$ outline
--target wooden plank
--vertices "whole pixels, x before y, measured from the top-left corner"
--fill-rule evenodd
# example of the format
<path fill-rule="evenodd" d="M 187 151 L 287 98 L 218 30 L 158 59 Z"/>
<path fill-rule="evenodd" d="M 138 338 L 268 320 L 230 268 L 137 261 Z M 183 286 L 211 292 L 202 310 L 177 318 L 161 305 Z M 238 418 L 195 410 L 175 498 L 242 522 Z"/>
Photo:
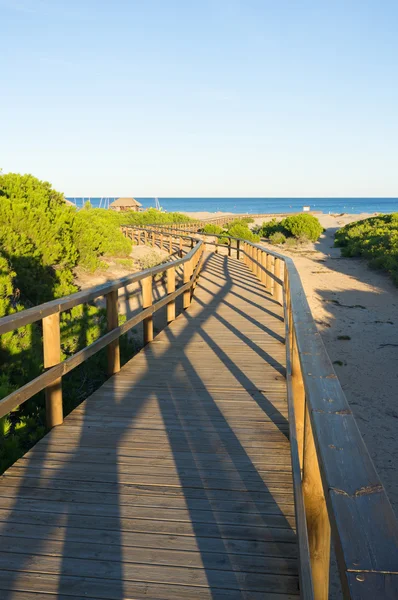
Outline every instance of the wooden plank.
<path fill-rule="evenodd" d="M 283 575 L 295 575 L 297 571 L 297 558 L 284 558 L 269 556 L 265 562 L 262 556 L 254 554 L 237 554 L 233 553 L 211 552 L 204 551 L 200 553 L 190 551 L 166 548 L 134 546 L 123 546 L 122 556 L 119 561 L 123 563 L 148 564 L 164 566 L 176 566 L 203 569 L 210 563 L 218 570 L 263 573 L 279 573 Z M 111 563 L 118 559 L 118 554 L 112 546 L 92 543 L 75 542 L 68 540 L 68 557 L 84 560 L 96 560 L 107 561 Z M 18 554 L 34 554 L 37 549 L 37 539 L 26 537 L 0 536 L 2 552 L 8 552 Z M 40 555 L 62 557 L 64 550 L 64 541 L 50 539 L 45 541 L 40 549 Z M 157 543 L 157 541 L 152 540 L 152 544 Z"/>
<path fill-rule="evenodd" d="M 238 525 L 254 527 L 263 527 L 287 529 L 295 528 L 294 518 L 290 515 L 282 514 L 275 509 L 269 514 L 258 514 L 253 511 L 244 512 L 218 511 L 208 505 L 206 509 L 195 509 L 191 507 L 163 507 L 161 513 L 158 507 L 136 505 L 115 507 L 113 511 L 106 505 L 92 506 L 86 503 L 77 503 L 72 505 L 64 502 L 46 500 L 42 500 L 0 497 L 0 510 L 26 511 L 72 515 L 76 516 L 93 515 L 122 518 L 127 520 L 172 521 L 179 523 L 210 523 L 224 525 Z"/>
<path fill-rule="evenodd" d="M 45 573 L 20 573 L 18 585 L 30 592 L 34 589 L 39 590 L 42 595 L 54 594 L 58 600 L 69 598 L 92 598 L 98 600 L 119 600 L 123 598 L 138 600 L 149 598 L 153 600 L 185 600 L 189 598 L 193 600 L 242 600 L 242 591 L 235 589 L 229 589 L 202 587 L 191 585 L 177 585 L 153 582 L 123 581 L 123 592 L 121 588 L 120 578 L 116 580 L 101 578 L 82 578 L 78 576 L 63 575 L 62 577 Z M 3 570 L 2 576 L 1 589 L 6 590 L 15 590 L 15 572 Z M 298 592 L 286 594 L 267 592 L 267 600 L 297 600 Z M 250 600 L 264 600 L 264 592 L 250 591 Z M 24 600 L 32 600 L 25 596 Z"/>

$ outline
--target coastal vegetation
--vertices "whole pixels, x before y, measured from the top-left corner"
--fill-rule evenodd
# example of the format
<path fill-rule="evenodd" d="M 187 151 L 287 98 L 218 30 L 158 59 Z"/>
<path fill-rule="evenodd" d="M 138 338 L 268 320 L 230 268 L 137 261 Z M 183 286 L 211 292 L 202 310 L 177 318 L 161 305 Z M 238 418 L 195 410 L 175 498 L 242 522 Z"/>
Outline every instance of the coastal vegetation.
<path fill-rule="evenodd" d="M 315 216 L 310 214 L 297 214 L 285 218 L 279 221 L 275 218 L 261 226 L 258 231 L 260 236 L 268 238 L 271 243 L 278 244 L 286 243 L 289 238 L 293 238 L 298 242 L 305 242 L 310 241 L 314 242 L 318 240 L 323 231 L 323 227 Z"/>
<path fill-rule="evenodd" d="M 390 274 L 395 284 L 398 285 L 398 213 L 381 215 L 348 224 L 336 232 L 335 237 L 335 245 L 341 247 L 342 255 L 348 257 L 363 257 L 367 259 L 371 267 L 383 270 Z"/>
<path fill-rule="evenodd" d="M 191 219 L 178 213 L 162 213 L 153 209 L 140 213 L 118 213 L 108 210 L 92 208 L 88 202 L 80 212 L 65 203 L 64 195 L 53 189 L 51 185 L 30 175 L 0 174 L 0 318 L 44 302 L 76 292 L 78 288 L 74 280 L 74 270 L 77 266 L 92 273 L 105 265 L 105 260 L 110 257 L 131 266 L 130 254 L 133 243 L 122 235 L 120 226 L 130 224 L 185 222 Z M 39 322 L 0 336 L 0 400 L 43 372 L 42 337 L 41 323 Z M 39 393 L 6 417 L 0 419 L 0 472 L 5 470 L 46 432 L 44 393 Z M 105 310 L 93 305 L 82 305 L 61 314 L 61 359 L 68 357 L 91 343 L 107 330 Z M 64 377 L 64 410 L 66 414 L 104 382 L 106 370 L 106 352 L 102 350 Z M 122 360 L 126 360 L 135 350 L 126 335 L 121 340 Z"/>
<path fill-rule="evenodd" d="M 253 219 L 249 217 L 242 218 L 233 220 L 224 227 L 213 224 L 207 224 L 203 227 L 202 232 L 208 234 L 219 235 L 223 235 L 240 238 L 248 241 L 255 242 L 260 241 L 260 236 L 254 233 L 251 230 L 248 225 L 253 222 Z M 219 243 L 227 243 L 227 238 L 221 238 Z"/>

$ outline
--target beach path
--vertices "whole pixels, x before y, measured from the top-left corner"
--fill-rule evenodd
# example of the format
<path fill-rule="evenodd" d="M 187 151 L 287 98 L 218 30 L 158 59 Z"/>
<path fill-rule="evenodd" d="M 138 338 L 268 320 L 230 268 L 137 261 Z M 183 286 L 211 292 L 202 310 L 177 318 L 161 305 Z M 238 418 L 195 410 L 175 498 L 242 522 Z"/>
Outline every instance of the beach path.
<path fill-rule="evenodd" d="M 38 598 L 153 599 L 249 599 L 292 600 L 299 596 L 296 535 L 287 414 L 283 309 L 244 264 L 226 256 L 207 254 L 191 306 L 159 334 L 130 361 L 4 474 L 0 486 L 0 597 L 4 600 L 33 600 Z"/>

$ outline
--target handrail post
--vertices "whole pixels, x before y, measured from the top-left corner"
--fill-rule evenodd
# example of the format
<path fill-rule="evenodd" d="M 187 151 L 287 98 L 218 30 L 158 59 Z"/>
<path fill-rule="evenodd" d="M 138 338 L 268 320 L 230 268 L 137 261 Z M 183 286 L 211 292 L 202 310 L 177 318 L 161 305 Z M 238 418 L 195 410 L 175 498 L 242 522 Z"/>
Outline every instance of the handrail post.
<path fill-rule="evenodd" d="M 282 285 L 275 281 L 274 282 L 274 295 L 277 302 L 282 305 L 283 304 L 282 297 Z M 274 262 L 275 266 L 274 273 L 276 277 L 280 279 L 281 277 L 281 266 L 282 262 L 279 258 L 275 258 Z"/>
<path fill-rule="evenodd" d="M 255 251 L 256 265 L 256 269 L 255 273 L 258 278 L 261 278 L 261 250 L 258 248 L 256 248 Z"/>
<path fill-rule="evenodd" d="M 148 245 L 148 232 L 146 229 L 144 232 L 144 244 L 147 245 Z"/>
<path fill-rule="evenodd" d="M 180 257 L 184 256 L 183 255 L 182 246 L 182 238 L 180 235 L 179 240 L 179 249 Z"/>
<path fill-rule="evenodd" d="M 305 413 L 303 461 L 303 489 L 306 517 L 314 594 L 316 600 L 327 600 L 329 596 L 329 582 L 331 537 L 330 524 L 323 489 L 317 455 L 313 436 L 312 427 L 307 403 Z"/>
<path fill-rule="evenodd" d="M 305 392 L 296 338 L 293 328 L 293 323 L 289 322 L 292 329 L 291 342 L 291 366 L 292 388 L 293 403 L 294 407 L 297 444 L 299 457 L 300 467 L 303 471 L 304 433 L 305 411 Z"/>
<path fill-rule="evenodd" d="M 231 242 L 232 242 L 231 238 L 228 238 L 228 256 L 231 257 Z"/>
<path fill-rule="evenodd" d="M 183 283 L 185 284 L 189 282 L 191 278 L 192 274 L 192 259 L 188 259 L 190 260 L 185 261 L 183 269 Z M 189 307 L 191 303 L 191 290 L 189 287 L 183 294 L 183 308 L 185 309 Z"/>
<path fill-rule="evenodd" d="M 153 230 L 152 233 L 152 247 L 156 246 L 155 245 L 155 230 Z"/>
<path fill-rule="evenodd" d="M 167 294 L 171 294 L 175 291 L 176 287 L 175 267 L 170 267 L 167 272 Z M 175 298 L 167 304 L 167 323 L 169 323 L 175 319 Z"/>
<path fill-rule="evenodd" d="M 161 233 L 160 236 L 160 250 L 163 250 L 163 233 Z"/>
<path fill-rule="evenodd" d="M 169 254 L 172 254 L 173 250 L 172 240 L 172 236 L 170 233 L 169 240 Z"/>
<path fill-rule="evenodd" d="M 266 284 L 266 270 L 267 253 L 264 251 L 262 251 L 261 254 L 261 264 L 262 266 L 261 270 L 261 274 L 260 278 L 263 285 L 265 286 Z"/>
<path fill-rule="evenodd" d="M 270 274 L 271 272 L 271 255 L 267 253 L 266 260 L 266 267 L 268 272 L 266 274 L 266 287 L 269 293 L 271 293 L 271 291 L 272 279 Z"/>
<path fill-rule="evenodd" d="M 240 239 L 237 239 L 236 253 L 236 257 L 239 262 L 240 259 Z"/>
<path fill-rule="evenodd" d="M 118 290 L 113 290 L 106 295 L 107 328 L 108 332 L 118 327 Z M 107 347 L 108 375 L 110 376 L 120 371 L 120 353 L 119 338 L 110 343 Z"/>
<path fill-rule="evenodd" d="M 143 309 L 147 308 L 151 306 L 153 302 L 152 291 L 152 275 L 149 275 L 143 279 L 141 283 L 142 287 L 142 305 Z M 153 340 L 153 317 L 154 316 L 150 315 L 143 320 L 144 345 Z"/>
<path fill-rule="evenodd" d="M 60 313 L 54 313 L 42 319 L 43 333 L 44 367 L 49 368 L 61 362 L 60 329 Z M 49 428 L 62 424 L 63 420 L 62 387 L 62 378 L 59 378 L 45 388 L 46 408 L 46 423 Z"/>

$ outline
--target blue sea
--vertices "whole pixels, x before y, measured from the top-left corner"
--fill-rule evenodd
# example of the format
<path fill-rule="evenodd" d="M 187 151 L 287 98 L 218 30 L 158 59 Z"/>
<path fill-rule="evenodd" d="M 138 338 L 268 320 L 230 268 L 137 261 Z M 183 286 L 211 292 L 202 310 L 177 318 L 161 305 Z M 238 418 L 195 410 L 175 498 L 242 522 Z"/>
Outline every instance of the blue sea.
<path fill-rule="evenodd" d="M 163 210 L 168 212 L 177 211 L 184 211 L 197 212 L 201 211 L 257 214 L 266 213 L 285 213 L 302 211 L 303 206 L 310 206 L 311 210 L 327 213 L 351 213 L 355 214 L 364 213 L 385 213 L 398 212 L 398 198 L 159 198 L 159 202 Z M 78 207 L 82 207 L 88 199 L 94 207 L 105 208 L 117 197 L 101 198 L 95 198 L 69 197 L 68 199 L 75 203 Z M 142 203 L 144 208 L 155 207 L 155 198 L 135 198 Z"/>

